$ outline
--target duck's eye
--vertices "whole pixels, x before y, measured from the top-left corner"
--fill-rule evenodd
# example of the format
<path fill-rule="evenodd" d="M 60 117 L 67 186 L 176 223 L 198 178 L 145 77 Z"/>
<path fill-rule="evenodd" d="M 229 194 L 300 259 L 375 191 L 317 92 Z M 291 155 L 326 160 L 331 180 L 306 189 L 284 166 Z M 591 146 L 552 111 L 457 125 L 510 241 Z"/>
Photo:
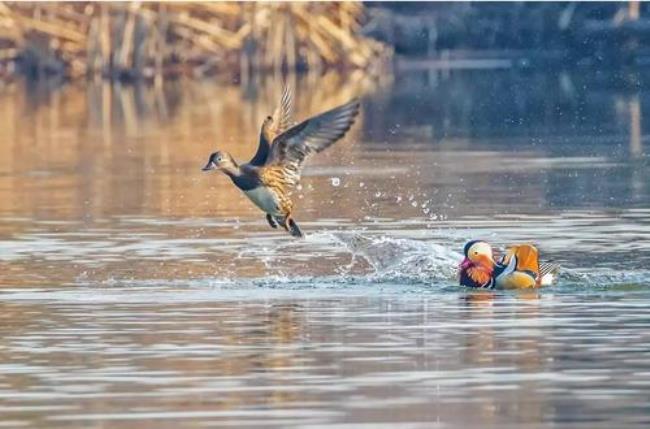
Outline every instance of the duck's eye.
<path fill-rule="evenodd" d="M 222 159 L 220 156 L 216 158 L 217 163 L 218 162 L 221 162 L 222 160 Z"/>
<path fill-rule="evenodd" d="M 478 255 L 478 251 L 476 251 L 475 250 L 474 255 Z"/>

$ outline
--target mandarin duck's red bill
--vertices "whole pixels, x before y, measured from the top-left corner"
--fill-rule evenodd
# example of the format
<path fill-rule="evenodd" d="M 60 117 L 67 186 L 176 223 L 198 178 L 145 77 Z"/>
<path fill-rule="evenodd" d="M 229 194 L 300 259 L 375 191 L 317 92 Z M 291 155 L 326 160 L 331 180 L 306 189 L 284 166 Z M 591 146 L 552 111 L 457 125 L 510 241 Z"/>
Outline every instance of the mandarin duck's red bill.
<path fill-rule="evenodd" d="M 464 248 L 464 258 L 459 267 L 459 283 L 464 286 L 488 289 L 525 289 L 551 285 L 556 281 L 559 268 L 558 264 L 545 263 L 539 264 L 539 253 L 536 247 L 530 244 L 520 244 L 510 246 L 502 258 L 498 261 L 494 260 L 492 248 L 488 243 L 480 240 L 475 240 L 467 243 Z"/>

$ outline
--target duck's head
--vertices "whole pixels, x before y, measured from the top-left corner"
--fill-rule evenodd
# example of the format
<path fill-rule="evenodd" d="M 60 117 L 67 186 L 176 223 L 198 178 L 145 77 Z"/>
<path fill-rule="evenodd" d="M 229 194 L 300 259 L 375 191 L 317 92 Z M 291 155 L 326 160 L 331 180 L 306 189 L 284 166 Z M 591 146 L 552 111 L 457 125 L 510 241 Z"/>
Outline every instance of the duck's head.
<path fill-rule="evenodd" d="M 230 171 L 236 169 L 237 165 L 231 155 L 226 152 L 218 151 L 211 154 L 206 165 L 202 169 L 202 171 L 221 170 Z"/>
<path fill-rule="evenodd" d="M 465 244 L 464 249 L 464 254 L 465 258 L 460 265 L 463 269 L 471 266 L 478 266 L 490 270 L 494 269 L 495 263 L 492 248 L 487 242 L 480 240 L 473 240 Z"/>
<path fill-rule="evenodd" d="M 271 116 L 267 116 L 264 121 L 262 125 L 262 133 L 264 138 L 271 142 L 273 138 L 272 131 L 273 119 Z"/>

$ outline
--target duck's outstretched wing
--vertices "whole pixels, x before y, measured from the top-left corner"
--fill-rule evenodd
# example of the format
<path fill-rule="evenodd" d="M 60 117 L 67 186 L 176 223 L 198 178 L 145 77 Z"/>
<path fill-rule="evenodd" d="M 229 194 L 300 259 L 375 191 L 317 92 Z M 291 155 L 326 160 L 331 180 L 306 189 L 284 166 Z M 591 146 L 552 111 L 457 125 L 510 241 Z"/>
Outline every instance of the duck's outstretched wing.
<path fill-rule="evenodd" d="M 274 112 L 272 118 L 272 122 L 269 126 L 268 131 L 268 138 L 269 144 L 278 136 L 290 128 L 293 123 L 293 96 L 292 92 L 288 86 L 284 86 L 284 87 L 280 103 Z"/>
<path fill-rule="evenodd" d="M 274 139 L 268 159 L 264 169 L 269 171 L 273 171 L 275 176 L 280 176 L 287 185 L 294 186 L 299 182 L 303 163 L 308 155 L 320 152 L 342 138 L 352 125 L 359 111 L 360 102 L 356 99 L 306 120 L 299 124 L 292 127 Z"/>
<path fill-rule="evenodd" d="M 261 166 L 265 164 L 269 155 L 271 147 L 271 142 L 278 136 L 284 132 L 292 125 L 293 105 L 293 96 L 291 91 L 288 86 L 284 86 L 280 103 L 274 112 L 272 116 L 267 117 L 263 123 L 261 128 L 258 148 L 256 153 L 249 163 L 256 166 Z"/>

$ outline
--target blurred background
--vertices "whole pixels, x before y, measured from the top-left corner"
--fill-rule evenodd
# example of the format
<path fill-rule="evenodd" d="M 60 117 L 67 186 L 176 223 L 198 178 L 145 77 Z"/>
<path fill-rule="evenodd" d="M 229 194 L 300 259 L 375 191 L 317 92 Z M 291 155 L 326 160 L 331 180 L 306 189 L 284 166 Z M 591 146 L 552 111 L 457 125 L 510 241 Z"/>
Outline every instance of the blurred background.
<path fill-rule="evenodd" d="M 607 68 L 647 64 L 649 51 L 646 45 L 650 32 L 647 4 L 631 2 L 514 2 L 507 4 L 476 2 L 382 2 L 247 3 L 107 2 L 59 2 L 53 3 L 3 2 L 0 8 L 0 62 L 3 76 L 59 76 L 67 78 L 102 77 L 117 80 L 160 80 L 167 77 L 189 76 L 194 78 L 217 75 L 244 83 L 255 73 L 302 72 L 321 73 L 327 69 L 376 71 L 394 59 L 419 59 L 439 66 L 444 60 L 448 67 L 504 67 L 509 64 L 521 68 L 594 66 Z"/>
<path fill-rule="evenodd" d="M 647 129 L 650 95 L 650 4 L 638 2 L 269 3 L 91 2 L 0 2 L 0 410 L 2 427 L 101 428 L 321 427 L 364 428 L 495 427 L 648 428 L 648 285 L 650 257 L 650 162 Z M 261 121 L 274 110 L 285 82 L 294 89 L 297 121 L 359 96 L 362 111 L 346 138 L 309 161 L 296 197 L 296 219 L 308 237 L 301 241 L 269 228 L 262 214 L 223 175 L 200 172 L 210 153 L 219 148 L 246 162 L 255 152 Z M 519 241 L 535 241 L 544 257 L 562 264 L 562 283 L 554 289 L 524 294 L 475 293 L 458 287 L 455 274 L 464 242 L 480 237 L 497 246 Z"/>
<path fill-rule="evenodd" d="M 316 229 L 353 228 L 371 220 L 376 228 L 394 228 L 393 221 L 421 222 L 420 235 L 447 220 L 458 221 L 471 216 L 548 215 L 585 210 L 617 210 L 604 215 L 606 224 L 623 216 L 622 211 L 644 209 L 650 200 L 645 132 L 650 24 L 648 5 L 637 2 L 601 3 L 356 3 L 178 3 L 0 2 L 0 172 L 0 234 L 10 240 L 36 230 L 45 234 L 62 229 L 50 222 L 69 222 L 70 231 L 101 226 L 123 231 L 125 217 L 144 217 L 153 229 L 175 236 L 247 238 L 245 232 L 268 232 L 260 214 L 224 177 L 198 172 L 208 154 L 219 147 L 245 162 L 253 154 L 262 119 L 273 110 L 286 81 L 296 92 L 296 119 L 300 119 L 360 96 L 364 105 L 357 123 L 343 141 L 309 163 L 298 197 L 299 219 L 314 223 Z M 28 245 L 20 259 L 13 244 L 7 247 L 5 261 L 21 283 L 34 258 L 49 259 Z M 126 252 L 106 251 L 104 269 L 106 276 L 133 269 Z M 155 226 L 167 219 L 197 219 L 195 228 L 178 232 Z M 249 274 L 267 274 L 268 266 L 259 261 Z M 69 279 L 87 270 L 82 263 L 62 278 Z M 202 228 L 211 221 L 224 222 L 221 229 Z M 213 272 L 212 254 L 201 271 Z M 463 236 L 443 238 L 453 247 Z M 144 236 L 138 243 L 149 247 L 153 242 Z M 623 242 L 634 247 L 636 235 Z M 27 235 L 37 242 L 44 237 Z"/>

